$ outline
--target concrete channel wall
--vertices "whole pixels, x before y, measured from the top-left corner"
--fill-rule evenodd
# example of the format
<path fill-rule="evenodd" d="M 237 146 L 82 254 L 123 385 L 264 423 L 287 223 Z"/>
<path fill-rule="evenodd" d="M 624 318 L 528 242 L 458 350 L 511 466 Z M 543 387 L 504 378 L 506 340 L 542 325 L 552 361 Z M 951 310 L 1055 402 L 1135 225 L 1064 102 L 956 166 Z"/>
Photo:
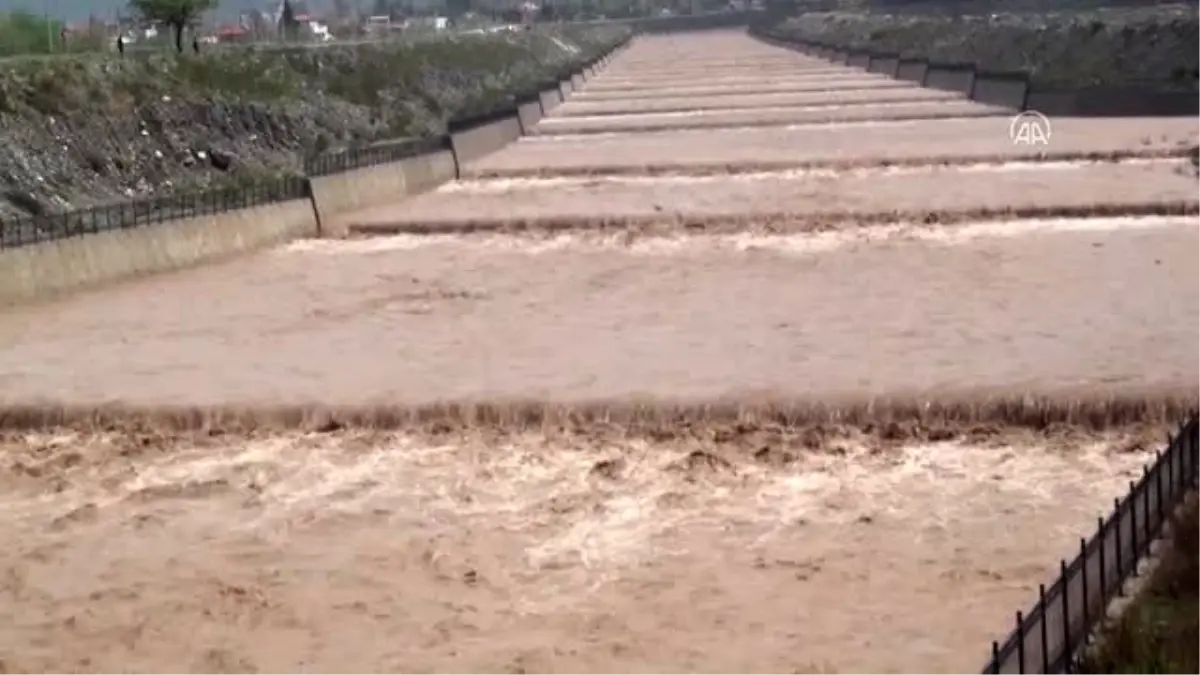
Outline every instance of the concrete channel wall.
<path fill-rule="evenodd" d="M 12 248 L 0 249 L 0 307 L 55 297 L 86 288 L 154 273 L 177 270 L 222 260 L 265 248 L 297 238 L 317 236 L 316 216 L 310 200 L 292 200 L 227 212 L 65 238 Z"/>
<path fill-rule="evenodd" d="M 868 67 L 868 72 L 883 75 L 890 77 L 895 77 L 899 66 L 899 58 L 892 56 L 871 56 Z"/>
<path fill-rule="evenodd" d="M 1019 111 L 1024 110 L 1028 89 L 1028 81 L 1022 74 L 998 74 L 976 73 L 973 89 L 970 95 L 973 100 L 984 104 L 1008 108 Z"/>
<path fill-rule="evenodd" d="M 975 71 L 973 67 L 968 65 L 948 64 L 929 64 L 923 85 L 927 87 L 942 90 L 956 92 L 970 97 L 974 84 L 975 78 Z"/>

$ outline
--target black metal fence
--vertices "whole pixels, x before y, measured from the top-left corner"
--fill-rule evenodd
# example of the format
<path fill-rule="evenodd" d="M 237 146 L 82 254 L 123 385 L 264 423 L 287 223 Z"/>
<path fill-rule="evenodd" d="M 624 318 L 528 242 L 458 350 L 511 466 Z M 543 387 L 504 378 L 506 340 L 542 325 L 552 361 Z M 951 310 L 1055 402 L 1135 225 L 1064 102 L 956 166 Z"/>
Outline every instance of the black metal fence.
<path fill-rule="evenodd" d="M 305 160 L 305 173 L 311 177 L 315 177 L 350 171 L 379 164 L 400 161 L 420 155 L 451 148 L 449 136 L 443 136 L 409 139 L 349 148 L 343 151 L 313 155 Z"/>
<path fill-rule="evenodd" d="M 1115 500 L 1115 508 L 1107 519 L 1099 519 L 1097 531 L 1090 540 L 1080 539 L 1080 553 L 1069 563 L 1061 560 L 1059 575 L 1050 587 L 1040 586 L 1038 599 L 1031 612 L 1016 612 L 1014 631 L 1002 642 L 994 642 L 985 673 L 1063 673 L 1072 671 L 1089 636 L 1104 617 L 1110 601 L 1121 593 L 1125 581 L 1138 573 L 1138 565 L 1160 533 L 1168 517 L 1187 492 L 1196 487 L 1200 422 L 1195 416 L 1175 434 L 1168 437 L 1168 446 L 1136 482 L 1131 482 L 1126 497 Z"/>
<path fill-rule="evenodd" d="M 293 176 L 241 187 L 219 189 L 137 200 L 76 210 L 65 213 L 15 218 L 0 218 L 0 249 L 21 247 L 48 241 L 114 230 L 128 229 L 187 218 L 224 213 L 228 211 L 284 201 L 307 198 L 311 193 L 307 177 Z"/>

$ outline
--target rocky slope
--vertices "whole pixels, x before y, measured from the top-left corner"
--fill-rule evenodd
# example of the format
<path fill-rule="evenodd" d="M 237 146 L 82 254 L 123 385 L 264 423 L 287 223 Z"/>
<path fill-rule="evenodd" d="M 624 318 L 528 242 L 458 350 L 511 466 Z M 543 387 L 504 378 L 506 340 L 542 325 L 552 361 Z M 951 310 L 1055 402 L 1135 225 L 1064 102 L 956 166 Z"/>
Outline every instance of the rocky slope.
<path fill-rule="evenodd" d="M 951 15 L 946 13 L 900 12 L 890 14 L 859 12 L 818 12 L 802 14 L 774 27 L 777 35 L 797 37 L 857 49 L 868 49 L 945 62 L 970 62 L 993 71 L 1028 71 L 1037 84 L 1047 87 L 1077 87 L 1093 85 L 1138 85 L 1169 89 L 1196 89 L 1198 59 L 1198 21 L 1194 5 L 1179 4 L 1129 8 L 1111 8 L 1073 11 Z"/>
<path fill-rule="evenodd" d="M 565 28 L 435 37 L 408 41 L 280 50 L 238 50 L 180 57 L 165 53 L 133 58 L 97 55 L 0 60 L 0 218 L 58 212 L 71 208 L 302 171 L 304 156 L 316 151 L 395 138 L 440 133 L 449 119 L 487 110 L 611 46 L 624 37 L 626 29 L 617 27 Z"/>

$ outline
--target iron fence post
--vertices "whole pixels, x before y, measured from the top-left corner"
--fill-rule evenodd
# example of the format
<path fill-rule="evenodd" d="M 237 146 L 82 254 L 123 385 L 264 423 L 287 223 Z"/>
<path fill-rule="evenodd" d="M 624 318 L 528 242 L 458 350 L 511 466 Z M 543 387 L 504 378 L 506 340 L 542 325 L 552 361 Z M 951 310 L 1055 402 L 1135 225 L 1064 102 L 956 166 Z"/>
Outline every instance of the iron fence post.
<path fill-rule="evenodd" d="M 1135 484 L 1131 480 L 1129 483 L 1129 492 L 1127 498 L 1129 504 L 1131 519 L 1130 533 L 1131 537 L 1131 550 L 1133 554 L 1130 576 L 1136 577 L 1138 571 L 1139 545 L 1139 541 L 1137 529 L 1137 496 L 1135 490 Z"/>
<path fill-rule="evenodd" d="M 1025 673 L 1025 660 L 1024 619 L 1022 611 L 1016 611 L 1016 631 L 1017 641 L 1018 663 L 1018 673 Z"/>
<path fill-rule="evenodd" d="M 1185 463 L 1189 464 L 1185 473 L 1185 486 L 1194 485 L 1197 477 L 1196 467 L 1197 439 L 1197 435 L 1186 431 L 1183 432 L 1187 434 L 1184 446 L 1185 450 L 1184 454 L 1186 458 Z"/>
<path fill-rule="evenodd" d="M 1042 660 L 1042 668 L 1041 673 L 1049 673 L 1049 664 L 1047 618 L 1047 609 L 1045 595 L 1045 584 L 1039 584 L 1039 605 L 1041 609 L 1040 625 L 1040 629 Z"/>
<path fill-rule="evenodd" d="M 1123 568 L 1123 550 L 1120 524 L 1121 516 L 1121 501 L 1119 498 L 1114 500 L 1114 522 L 1115 552 L 1116 557 L 1115 564 L 1116 569 L 1117 595 L 1119 596 L 1122 590 L 1121 583 L 1124 577 Z"/>
<path fill-rule="evenodd" d="M 1072 652 L 1071 645 L 1069 590 L 1069 581 L 1067 578 L 1067 564 L 1065 559 L 1060 559 L 1060 578 L 1062 593 L 1062 600 L 1063 648 L 1065 658 L 1069 659 Z M 1083 560 L 1084 566 L 1086 566 L 1086 560 Z"/>
<path fill-rule="evenodd" d="M 1143 464 L 1143 474 L 1140 484 L 1140 488 L 1143 498 L 1143 506 L 1142 510 L 1143 522 L 1143 533 L 1145 542 L 1145 546 L 1148 552 L 1153 540 L 1152 535 L 1151 518 L 1149 469 Z"/>
<path fill-rule="evenodd" d="M 1099 549 L 1099 592 L 1102 599 L 1107 592 L 1106 553 L 1107 543 L 1107 533 L 1104 527 L 1104 520 L 1102 517 L 1098 519 L 1098 531 L 1097 538 L 1100 544 Z"/>
<path fill-rule="evenodd" d="M 1164 455 L 1160 452 L 1156 452 L 1156 458 L 1154 472 L 1154 480 L 1157 499 L 1157 518 L 1160 525 L 1164 520 L 1163 491 L 1162 488 L 1162 468 Z M 1172 445 L 1169 441 L 1168 448 Z"/>
<path fill-rule="evenodd" d="M 1167 455 L 1166 465 L 1167 469 L 1167 485 L 1169 492 L 1168 497 L 1173 498 L 1175 487 L 1175 472 L 1174 468 L 1175 458 L 1175 443 L 1168 446 L 1166 453 Z"/>
<path fill-rule="evenodd" d="M 1081 588 L 1082 612 L 1083 626 L 1087 627 L 1091 625 L 1090 618 L 1090 612 L 1088 574 L 1087 544 L 1085 539 L 1080 537 L 1080 558 L 1083 562 L 1081 572 Z M 1086 631 L 1083 635 L 1083 639 L 1086 644 Z"/>
<path fill-rule="evenodd" d="M 1192 446 L 1192 439 L 1189 434 L 1180 445 L 1180 484 L 1175 486 L 1177 496 L 1180 491 L 1187 485 L 1192 484 Z"/>
<path fill-rule="evenodd" d="M 1000 651 L 999 642 L 994 640 L 992 643 L 992 649 L 991 666 L 989 669 L 990 673 L 996 674 L 1000 673 Z"/>

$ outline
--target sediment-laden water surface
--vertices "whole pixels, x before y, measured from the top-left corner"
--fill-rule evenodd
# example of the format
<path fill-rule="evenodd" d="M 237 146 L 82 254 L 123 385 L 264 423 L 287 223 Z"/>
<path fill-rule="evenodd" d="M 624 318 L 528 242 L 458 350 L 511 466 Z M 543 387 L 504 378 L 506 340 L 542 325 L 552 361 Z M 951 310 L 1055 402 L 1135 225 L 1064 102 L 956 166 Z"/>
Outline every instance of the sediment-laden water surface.
<path fill-rule="evenodd" d="M 0 671 L 808 672 L 962 672 L 981 667 L 1018 608 L 1025 608 L 1197 400 L 1200 227 L 1196 214 L 1196 120 L 1057 119 L 1049 146 L 1014 146 L 1005 111 L 766 46 L 734 31 L 641 38 L 522 140 L 462 168 L 465 180 L 397 205 L 341 217 L 354 239 L 302 241 L 224 264 L 125 283 L 0 315 Z"/>

